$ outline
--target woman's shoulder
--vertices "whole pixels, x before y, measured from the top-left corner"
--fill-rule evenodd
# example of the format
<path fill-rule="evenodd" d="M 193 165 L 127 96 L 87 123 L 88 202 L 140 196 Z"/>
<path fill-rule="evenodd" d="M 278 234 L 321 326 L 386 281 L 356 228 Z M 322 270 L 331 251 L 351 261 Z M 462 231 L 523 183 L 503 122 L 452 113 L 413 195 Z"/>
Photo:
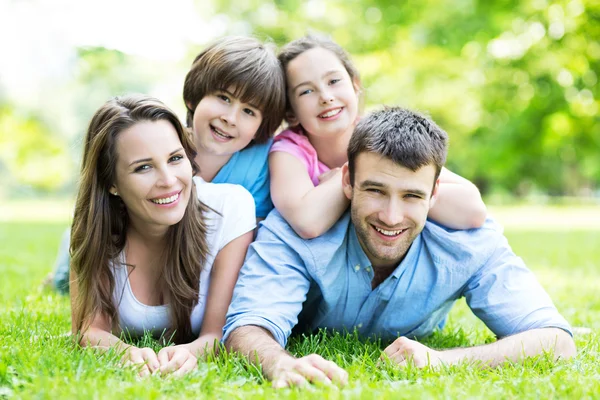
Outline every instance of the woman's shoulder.
<path fill-rule="evenodd" d="M 254 200 L 250 192 L 240 185 L 227 183 L 214 183 L 206 182 L 199 177 L 194 177 L 194 182 L 196 186 L 196 190 L 199 200 L 215 211 L 222 215 L 227 214 L 232 210 L 243 210 L 254 213 Z"/>

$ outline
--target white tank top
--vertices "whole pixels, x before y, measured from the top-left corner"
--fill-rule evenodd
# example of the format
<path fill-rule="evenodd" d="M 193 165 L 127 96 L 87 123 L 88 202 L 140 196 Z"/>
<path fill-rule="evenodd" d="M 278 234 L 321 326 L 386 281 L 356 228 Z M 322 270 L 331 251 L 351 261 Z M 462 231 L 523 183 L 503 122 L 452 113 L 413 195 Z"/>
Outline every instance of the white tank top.
<path fill-rule="evenodd" d="M 201 273 L 198 303 L 193 310 L 191 316 L 192 332 L 197 335 L 200 333 L 209 287 L 211 272 L 215 257 L 222 248 L 230 242 L 241 235 L 254 229 L 256 225 L 254 200 L 249 192 L 241 186 L 230 184 L 216 184 L 204 182 L 200 177 L 194 177 L 198 198 L 207 205 L 218 213 L 210 211 L 205 214 L 208 229 L 207 234 L 208 253 L 204 267 Z M 170 311 L 168 305 L 150 306 L 143 304 L 134 296 L 128 277 L 128 268 L 125 264 L 123 252 L 119 260 L 119 264 L 113 264 L 112 269 L 115 280 L 115 289 L 113 293 L 113 300 L 118 307 L 120 329 L 124 332 L 128 332 L 133 336 L 140 336 L 146 331 L 151 331 L 154 336 L 159 336 L 170 327 Z"/>

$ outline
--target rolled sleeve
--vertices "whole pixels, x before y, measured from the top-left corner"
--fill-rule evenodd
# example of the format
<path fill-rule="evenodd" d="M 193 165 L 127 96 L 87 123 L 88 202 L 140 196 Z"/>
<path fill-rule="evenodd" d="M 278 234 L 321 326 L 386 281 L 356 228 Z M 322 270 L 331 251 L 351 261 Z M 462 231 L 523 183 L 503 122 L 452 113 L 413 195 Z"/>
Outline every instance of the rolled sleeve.
<path fill-rule="evenodd" d="M 499 338 L 534 329 L 552 327 L 560 328 L 572 335 L 571 328 L 568 323 L 557 310 L 549 296 L 537 280 L 534 275 L 525 265 L 522 259 L 513 253 L 505 237 L 501 236 L 499 243 L 488 261 L 477 272 L 468 282 L 464 294 L 468 304 L 477 317 L 481 319 Z"/>
<path fill-rule="evenodd" d="M 260 230 L 256 241 L 251 245 L 234 290 L 232 301 L 229 307 L 223 332 L 223 342 L 225 342 L 231 332 L 240 326 L 255 325 L 267 329 L 281 346 L 285 346 L 292 329 L 298 322 L 298 317 L 310 286 L 310 277 L 299 254 L 264 225 Z"/>

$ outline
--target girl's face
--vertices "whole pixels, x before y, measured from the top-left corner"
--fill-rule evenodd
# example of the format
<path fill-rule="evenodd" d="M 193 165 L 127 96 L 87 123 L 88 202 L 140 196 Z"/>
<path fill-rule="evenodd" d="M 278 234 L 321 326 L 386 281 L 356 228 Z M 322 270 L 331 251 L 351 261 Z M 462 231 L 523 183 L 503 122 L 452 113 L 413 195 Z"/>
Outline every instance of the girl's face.
<path fill-rule="evenodd" d="M 290 61 L 287 67 L 286 76 L 288 87 L 288 94 L 293 114 L 292 122 L 300 123 L 308 134 L 316 136 L 330 137 L 342 135 L 353 128 L 358 115 L 358 90 L 339 58 L 331 51 L 318 47 L 306 51 Z"/>
<path fill-rule="evenodd" d="M 186 154 L 175 129 L 167 120 L 140 122 L 121 132 L 117 138 L 116 144 L 117 158 L 115 183 L 110 189 L 110 193 L 120 196 L 126 207 L 133 226 L 148 231 L 159 231 L 177 223 L 182 219 L 191 195 L 193 173 L 191 163 Z"/>
<path fill-rule="evenodd" d="M 230 155 L 247 147 L 256 134 L 262 122 L 262 114 L 257 106 L 242 102 L 233 95 L 235 88 L 229 88 L 205 96 L 199 103 L 194 111 L 193 126 L 194 138 L 197 148 L 218 155 Z"/>

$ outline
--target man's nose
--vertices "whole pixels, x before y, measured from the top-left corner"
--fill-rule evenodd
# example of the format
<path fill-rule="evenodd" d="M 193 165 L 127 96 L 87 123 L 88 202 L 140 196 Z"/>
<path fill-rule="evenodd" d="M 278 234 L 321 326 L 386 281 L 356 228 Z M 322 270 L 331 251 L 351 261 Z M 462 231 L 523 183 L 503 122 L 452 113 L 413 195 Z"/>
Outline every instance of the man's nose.
<path fill-rule="evenodd" d="M 383 209 L 380 211 L 379 216 L 380 221 L 387 225 L 388 228 L 395 228 L 399 226 L 402 222 L 404 218 L 402 205 L 398 200 L 392 199 L 387 201 Z"/>

